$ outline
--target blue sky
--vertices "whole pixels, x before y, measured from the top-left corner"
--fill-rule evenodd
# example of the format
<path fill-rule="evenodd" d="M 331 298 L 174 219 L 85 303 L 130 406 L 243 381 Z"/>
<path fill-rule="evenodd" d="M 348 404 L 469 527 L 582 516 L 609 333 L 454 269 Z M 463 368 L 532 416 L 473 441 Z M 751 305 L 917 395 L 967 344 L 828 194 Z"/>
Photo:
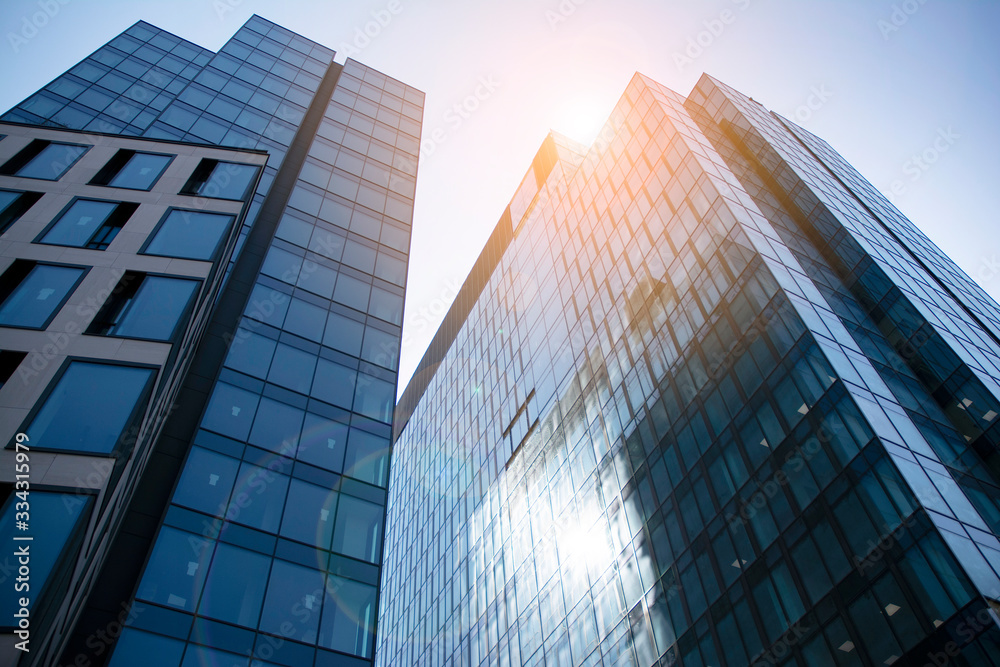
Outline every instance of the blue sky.
<path fill-rule="evenodd" d="M 685 95 L 705 71 L 822 136 L 995 297 L 1000 296 L 1000 225 L 997 218 L 1000 172 L 1000 53 L 994 37 L 1000 25 L 1000 3 L 989 0 L 715 0 L 706 2 L 659 0 L 387 0 L 341 2 L 237 0 L 108 1 L 62 0 L 5 0 L 0 11 L 0 108 L 6 110 L 140 18 L 208 48 L 217 50 L 253 12 L 338 50 L 341 63 L 346 54 L 425 91 L 424 149 L 419 168 L 400 381 L 401 391 L 549 128 L 588 143 L 612 108 L 634 72 L 639 71 Z M 476 110 L 458 113 L 455 104 Z"/>

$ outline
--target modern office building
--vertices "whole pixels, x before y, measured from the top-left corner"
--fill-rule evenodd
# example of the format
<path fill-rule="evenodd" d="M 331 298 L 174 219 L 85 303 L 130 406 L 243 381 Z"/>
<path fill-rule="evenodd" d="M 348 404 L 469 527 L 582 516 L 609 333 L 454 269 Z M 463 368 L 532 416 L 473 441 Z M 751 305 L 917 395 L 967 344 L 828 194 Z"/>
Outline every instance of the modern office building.
<path fill-rule="evenodd" d="M 0 432 L 6 448 L 0 452 L 0 538 L 4 543 L 0 665 L 372 665 L 390 444 L 423 93 L 351 60 L 340 66 L 331 50 L 254 15 L 216 54 L 143 22 L 136 23 L 0 118 Z M 31 536 L 31 580 L 25 603 L 15 596 L 19 537 Z M 29 483 L 30 522 L 23 528 L 18 494 Z M 26 434 L 28 466 L 16 447 Z"/>
<path fill-rule="evenodd" d="M 588 149 L 551 134 L 544 142 L 397 406 L 375 665 L 446 665 L 921 666 L 1000 664 L 1000 457 L 1000 308 L 825 142 L 706 75 L 686 98 L 636 74 L 596 143 Z"/>

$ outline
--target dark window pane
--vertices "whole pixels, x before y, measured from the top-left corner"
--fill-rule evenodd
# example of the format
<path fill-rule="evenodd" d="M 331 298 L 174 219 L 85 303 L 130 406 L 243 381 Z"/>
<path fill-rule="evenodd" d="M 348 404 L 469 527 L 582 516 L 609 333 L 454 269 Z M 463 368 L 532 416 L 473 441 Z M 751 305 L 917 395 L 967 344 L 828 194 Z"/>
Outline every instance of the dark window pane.
<path fill-rule="evenodd" d="M 28 146 L 13 157 L 0 169 L 0 173 L 24 177 L 48 180 L 58 180 L 90 147 L 85 146 L 57 143 L 41 140 L 34 140 Z"/>
<path fill-rule="evenodd" d="M 382 521 L 384 510 L 382 506 L 341 494 L 333 542 L 333 551 L 369 562 L 376 563 L 379 551 Z"/>
<path fill-rule="evenodd" d="M 388 382 L 363 374 L 359 374 L 356 388 L 354 409 L 366 416 L 390 424 L 394 402 L 394 386 Z"/>
<path fill-rule="evenodd" d="M 301 428 L 304 411 L 268 398 L 261 398 L 253 428 L 248 439 L 250 443 L 271 451 L 288 455 L 293 455 Z"/>
<path fill-rule="evenodd" d="M 277 342 L 267 337 L 242 329 L 237 329 L 237 334 L 231 343 L 225 365 L 230 368 L 262 379 L 266 377 Z"/>
<path fill-rule="evenodd" d="M 169 340 L 174 336 L 181 318 L 186 312 L 191 301 L 199 286 L 199 281 L 155 276 L 145 276 L 127 273 L 87 333 L 159 340 Z"/>
<path fill-rule="evenodd" d="M 249 434 L 260 396 L 256 394 L 225 383 L 217 383 L 214 390 L 202 422 L 202 427 L 241 440 L 245 440 Z"/>
<path fill-rule="evenodd" d="M 338 493 L 321 487 L 298 480 L 292 479 L 290 484 L 286 507 L 296 507 L 295 511 L 288 511 L 284 514 L 280 532 L 282 536 L 325 549 L 329 548 L 332 535 Z"/>
<path fill-rule="evenodd" d="M 135 153 L 108 183 L 109 186 L 132 189 L 149 190 L 162 173 L 171 160 L 173 156 L 144 153 Z"/>
<path fill-rule="evenodd" d="M 40 242 L 47 244 L 86 247 L 106 223 L 115 211 L 118 204 L 111 202 L 81 199 L 75 201 L 60 217 L 52 227 L 45 233 Z"/>
<path fill-rule="evenodd" d="M 234 216 L 228 215 L 181 210 L 172 210 L 168 215 L 144 250 L 144 254 L 159 255 L 200 260 L 208 260 L 213 258 L 220 243 L 234 221 Z"/>
<path fill-rule="evenodd" d="M 244 549 L 220 543 L 217 547 L 205 585 L 206 594 L 203 598 L 198 614 L 243 626 L 256 627 L 271 559 L 267 556 Z"/>
<path fill-rule="evenodd" d="M 216 515 L 224 514 L 239 467 L 239 461 L 223 455 L 197 447 L 193 447 L 184 465 L 183 472 L 172 499 L 173 503 Z"/>
<path fill-rule="evenodd" d="M 285 475 L 277 474 L 273 470 L 243 462 L 241 468 L 227 513 L 229 520 L 248 525 L 270 533 L 277 533 L 281 519 L 289 478 Z"/>
<path fill-rule="evenodd" d="M 316 356 L 287 345 L 277 344 L 272 365 L 268 375 L 268 381 L 298 392 L 304 394 L 308 394 L 311 384 L 316 363 Z"/>
<path fill-rule="evenodd" d="M 131 667 L 140 664 L 146 667 L 178 667 L 186 644 L 182 641 L 126 627 L 115 644 L 109 667 Z"/>
<path fill-rule="evenodd" d="M 0 306 L 0 325 L 37 328 L 44 327 L 66 299 L 84 273 L 82 268 L 45 265 L 34 265 L 19 281 Z M 16 274 L 24 270 L 24 265 L 15 265 L 4 274 L 4 282 L 17 280 Z"/>
<path fill-rule="evenodd" d="M 325 345 L 344 352 L 353 356 L 359 356 L 361 352 L 364 327 L 362 323 L 335 313 L 330 313 L 324 334 L 323 343 Z"/>
<path fill-rule="evenodd" d="M 358 374 L 355 370 L 321 358 L 317 365 L 317 370 L 312 393 L 314 397 L 337 406 L 350 409 L 353 401 Z"/>
<path fill-rule="evenodd" d="M 206 197 L 239 200 L 244 199 L 259 170 L 258 166 L 224 162 L 208 159 L 203 159 L 180 193 Z M 196 124 L 192 131 L 197 133 L 199 126 Z M 201 120 L 207 123 L 207 118 Z M 207 132 L 207 127 L 201 129 Z"/>
<path fill-rule="evenodd" d="M 41 198 L 41 193 L 17 191 L 0 190 L 0 235 L 8 229 Z"/>
<path fill-rule="evenodd" d="M 345 474 L 355 478 L 375 485 L 384 486 L 386 481 L 387 460 L 389 449 L 389 444 L 388 440 L 359 429 L 351 429 L 345 460 Z"/>
<path fill-rule="evenodd" d="M 160 531 L 136 594 L 137 598 L 183 610 L 193 612 L 199 599 L 215 543 L 197 535 L 165 526 Z"/>
<path fill-rule="evenodd" d="M 316 570 L 275 559 L 273 566 L 260 624 L 260 630 L 280 635 L 293 637 L 297 640 L 309 643 L 315 642 L 320 618 L 320 607 L 323 601 L 324 586 L 322 573 Z M 288 632 L 289 625 L 293 628 L 293 632 Z"/>
<path fill-rule="evenodd" d="M 348 426 L 339 422 L 331 421 L 307 412 L 297 455 L 297 459 L 328 470 L 338 472 L 342 471 L 348 432 Z"/>
<path fill-rule="evenodd" d="M 132 415 L 154 373 L 154 369 L 74 361 L 69 366 L 28 428 L 28 432 L 35 447 L 97 453 L 111 453 L 128 426 Z"/>
<path fill-rule="evenodd" d="M 13 494 L 9 496 L 0 513 L 0 538 L 13 551 L 17 546 L 30 544 L 30 581 L 31 601 L 37 600 L 53 568 L 59 559 L 79 520 L 89 506 L 89 496 L 85 502 L 78 495 L 46 492 L 32 488 L 30 495 L 30 507 L 33 542 L 14 542 L 15 536 L 24 536 L 24 532 L 16 529 L 15 513 L 25 509 L 23 504 L 18 508 L 21 498 Z M 0 612 L 3 616 L 0 626 L 14 626 L 14 615 L 20 607 L 17 596 L 12 593 L 0 597 Z M 8 577 L 8 581 L 14 590 L 13 571 Z M 6 562 L 17 561 L 16 557 L 11 557 Z"/>
<path fill-rule="evenodd" d="M 363 657 L 370 657 L 372 650 L 372 636 L 375 619 L 375 588 L 370 586 L 331 575 L 328 580 L 320 640 L 321 645 L 335 650 Z"/>

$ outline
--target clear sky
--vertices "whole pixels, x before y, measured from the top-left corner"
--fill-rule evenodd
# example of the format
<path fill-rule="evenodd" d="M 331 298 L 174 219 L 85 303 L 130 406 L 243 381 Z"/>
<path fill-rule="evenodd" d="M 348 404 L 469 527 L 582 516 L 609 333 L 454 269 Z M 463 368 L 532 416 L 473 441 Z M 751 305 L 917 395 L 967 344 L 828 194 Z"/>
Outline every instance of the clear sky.
<path fill-rule="evenodd" d="M 549 128 L 588 144 L 637 70 L 685 95 L 705 71 L 823 137 L 995 297 L 1000 296 L 1000 128 L 1000 4 L 994 0 L 488 0 L 265 1 L 261 0 L 4 0 L 0 12 L 0 108 L 6 110 L 140 18 L 216 51 L 253 12 L 335 49 L 341 63 L 347 55 L 425 91 L 424 148 L 419 167 L 400 374 L 401 392 Z"/>

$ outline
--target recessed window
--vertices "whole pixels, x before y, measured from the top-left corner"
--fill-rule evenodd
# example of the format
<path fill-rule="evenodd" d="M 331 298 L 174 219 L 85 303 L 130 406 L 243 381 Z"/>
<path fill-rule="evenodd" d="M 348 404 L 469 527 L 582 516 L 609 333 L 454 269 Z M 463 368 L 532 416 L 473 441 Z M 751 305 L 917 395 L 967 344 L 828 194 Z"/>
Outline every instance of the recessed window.
<path fill-rule="evenodd" d="M 37 242 L 47 244 L 69 246 L 100 250 L 106 249 L 137 208 L 139 204 L 124 202 L 114 202 L 86 199 L 77 199 L 70 204 Z"/>
<path fill-rule="evenodd" d="M 6 190 L 0 190 L 0 234 L 5 232 L 35 203 L 41 198 L 42 193 Z"/>
<path fill-rule="evenodd" d="M 29 145 L 20 151 L 0 168 L 0 174 L 47 180 L 58 180 L 91 146 L 54 142 L 43 140 L 33 140 Z"/>
<path fill-rule="evenodd" d="M 155 183 L 174 157 L 169 155 L 146 153 L 123 149 L 118 151 L 110 161 L 102 168 L 91 182 L 91 184 L 139 190 L 149 190 Z"/>
<path fill-rule="evenodd" d="M 42 491 L 32 487 L 30 497 L 31 523 L 35 528 L 32 532 L 32 542 L 14 542 L 16 538 L 24 536 L 24 531 L 18 529 L 16 519 L 26 505 L 18 495 L 10 493 L 0 510 L 0 538 L 8 545 L 30 545 L 31 560 L 30 565 L 31 605 L 28 610 L 37 609 L 37 600 L 45 591 L 47 580 L 62 558 L 68 559 L 72 557 L 67 548 L 74 543 L 73 537 L 83 517 L 89 513 L 90 496 Z M 16 595 L 0 595 L 0 613 L 3 617 L 0 627 L 8 629 L 16 626 L 14 614 L 20 609 Z M 45 526 L 41 530 L 36 526 Z M 12 557 L 8 562 L 16 560 Z"/>
<path fill-rule="evenodd" d="M 252 165 L 224 162 L 212 159 L 203 159 L 195 170 L 180 194 L 196 195 L 205 197 L 238 200 L 243 200 L 256 177 L 259 167 Z"/>
<path fill-rule="evenodd" d="M 159 276 L 152 276 L 136 272 L 126 272 L 87 331 L 91 334 L 169 341 L 177 334 L 179 323 L 186 314 L 200 284 L 197 280 Z"/>
<path fill-rule="evenodd" d="M 173 209 L 165 217 L 144 250 L 144 254 L 157 255 L 200 260 L 209 260 L 214 257 L 223 238 L 229 230 L 236 217 L 230 215 Z"/>
<path fill-rule="evenodd" d="M 4 350 L 0 350 L 0 389 L 8 382 L 28 353 L 23 352 Z"/>
<path fill-rule="evenodd" d="M 151 368 L 73 361 L 68 366 L 26 430 L 35 449 L 61 450 L 87 453 L 110 454 L 117 448 L 120 441 L 127 445 L 129 428 L 141 415 L 140 405 L 145 398 L 155 371 Z"/>
<path fill-rule="evenodd" d="M 31 328 L 44 328 L 63 304 L 85 273 L 85 269 L 78 267 L 58 266 L 18 260 L 0 277 L 0 325 L 5 326 Z"/>

